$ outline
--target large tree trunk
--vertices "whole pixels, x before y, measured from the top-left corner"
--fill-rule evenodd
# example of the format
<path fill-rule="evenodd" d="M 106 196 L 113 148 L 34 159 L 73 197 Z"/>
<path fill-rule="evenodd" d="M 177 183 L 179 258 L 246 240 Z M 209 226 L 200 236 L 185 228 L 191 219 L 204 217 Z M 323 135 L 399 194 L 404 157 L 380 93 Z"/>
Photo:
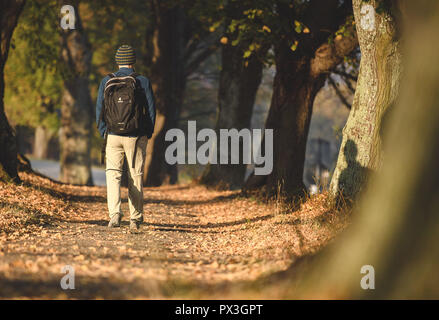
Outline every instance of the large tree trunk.
<path fill-rule="evenodd" d="M 219 137 L 219 130 L 236 128 L 239 131 L 250 126 L 256 94 L 262 78 L 263 63 L 261 59 L 255 54 L 249 59 L 247 65 L 245 63 L 243 46 L 233 46 L 228 44 L 223 46 L 222 51 L 222 66 L 220 77 L 218 96 L 218 106 L 216 128 L 217 136 Z M 206 185 L 224 188 L 238 188 L 243 184 L 247 165 L 242 162 L 243 153 L 242 142 L 239 149 L 240 155 L 240 164 L 231 164 L 231 153 L 228 154 L 229 158 L 228 164 L 220 164 L 218 158 L 216 164 L 208 164 L 203 173 L 200 182 Z M 266 49 L 264 49 L 258 54 L 265 55 Z M 229 141 L 229 150 L 232 150 Z"/>
<path fill-rule="evenodd" d="M 0 7 L 0 32 L 1 37 L 0 42 L 0 149 L 2 150 L 0 153 L 0 181 L 19 181 L 17 170 L 17 148 L 15 135 L 8 121 L 4 111 L 4 91 L 5 87 L 4 82 L 4 69 L 7 59 L 9 50 L 10 40 L 25 2 L 23 1 L 16 0 L 14 1 L 2 1 Z"/>
<path fill-rule="evenodd" d="M 398 93 L 401 70 L 401 53 L 395 18 L 397 12 L 384 12 L 379 14 L 372 8 L 377 6 L 377 1 L 365 2 L 358 0 L 353 3 L 357 31 L 361 52 L 360 70 L 353 105 L 346 124 L 343 130 L 343 138 L 337 163 L 331 182 L 330 189 L 334 196 L 341 192 L 348 197 L 355 197 L 364 185 L 368 173 L 379 168 L 381 161 L 381 127 L 383 118 L 389 106 L 393 104 Z M 375 23 L 369 20 L 368 14 L 374 17 Z M 395 11 L 395 8 L 390 8 L 390 11 Z"/>
<path fill-rule="evenodd" d="M 151 79 L 156 101 L 157 114 L 154 134 L 148 143 L 148 155 L 145 166 L 145 186 L 158 186 L 167 180 L 170 183 L 176 183 L 178 179 L 177 169 L 176 165 L 170 165 L 165 162 L 165 151 L 170 142 L 165 141 L 165 137 L 167 130 L 178 127 L 178 119 L 183 99 L 184 92 L 186 84 L 186 78 L 183 58 L 185 17 L 182 8 L 177 5 L 171 8 L 167 2 L 153 1 L 153 5 L 156 18 L 156 28 L 153 37 L 153 42 L 154 52 Z"/>
<path fill-rule="evenodd" d="M 406 19 L 408 27 L 403 34 L 405 47 L 404 54 L 404 75 L 401 86 L 400 94 L 386 123 L 384 130 L 384 144 L 383 164 L 378 174 L 373 176 L 361 202 L 353 225 L 324 256 L 308 280 L 303 283 L 306 293 L 302 298 L 323 298 L 416 299 L 439 299 L 439 277 L 438 273 L 439 257 L 439 169 L 438 164 L 439 155 L 439 65 L 431 62 L 439 60 L 439 43 L 435 41 L 439 27 L 439 5 L 437 1 L 421 0 L 416 2 L 406 1 Z M 360 273 L 362 265 L 372 265 L 375 270 L 375 290 L 361 290 L 360 281 L 365 274 Z M 381 55 L 379 59 L 387 59 L 386 55 Z M 374 90 L 369 96 L 374 99 Z"/>
<path fill-rule="evenodd" d="M 262 184 L 264 192 L 269 196 L 279 192 L 286 194 L 296 194 L 306 189 L 302 180 L 307 138 L 314 99 L 317 93 L 324 84 L 325 76 L 310 77 L 310 58 L 293 55 L 288 47 L 275 48 L 276 62 L 276 73 L 273 85 L 273 96 L 265 127 L 273 130 L 273 172 L 267 176 L 251 176 L 247 184 L 247 188 L 257 186 L 250 183 Z M 263 144 L 268 142 L 264 139 Z"/>
<path fill-rule="evenodd" d="M 287 43 L 281 42 L 275 49 L 276 73 L 273 86 L 273 94 L 270 108 L 266 123 L 266 129 L 273 129 L 273 170 L 269 175 L 261 176 L 251 175 L 247 181 L 244 188 L 246 192 L 257 190 L 269 197 L 277 194 L 286 198 L 300 194 L 304 191 L 303 176 L 306 144 L 314 99 L 317 93 L 323 85 L 329 71 L 341 62 L 343 57 L 355 49 L 357 42 L 355 35 L 338 39 L 332 44 L 324 43 L 315 49 L 313 56 L 306 52 L 292 52 Z M 263 143 L 267 143 L 264 138 Z"/>
<path fill-rule="evenodd" d="M 86 36 L 82 27 L 79 15 L 78 6 L 75 6 L 76 24 L 76 28 L 72 30 L 62 30 L 62 58 L 66 68 L 66 73 L 64 83 L 64 91 L 62 97 L 60 138 L 60 145 L 61 181 L 67 183 L 92 185 L 90 150 L 91 144 L 91 128 L 93 117 L 93 112 L 91 99 L 89 89 L 89 80 L 90 66 L 92 53 Z M 64 4 L 71 4 L 70 0 Z"/>

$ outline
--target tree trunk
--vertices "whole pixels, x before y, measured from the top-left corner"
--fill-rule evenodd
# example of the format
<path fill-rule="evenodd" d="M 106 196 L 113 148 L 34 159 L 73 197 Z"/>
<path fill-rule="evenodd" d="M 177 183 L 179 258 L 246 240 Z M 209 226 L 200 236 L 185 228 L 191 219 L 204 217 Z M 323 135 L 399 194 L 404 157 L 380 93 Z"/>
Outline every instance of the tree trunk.
<path fill-rule="evenodd" d="M 268 195 L 273 195 L 277 192 L 284 194 L 296 194 L 302 192 L 305 188 L 302 180 L 307 138 L 312 112 L 312 108 L 315 96 L 324 83 L 324 76 L 320 76 L 314 79 L 310 76 L 310 58 L 304 57 L 297 57 L 289 52 L 289 48 L 276 48 L 276 73 L 273 85 L 273 93 L 271 105 L 266 122 L 266 129 L 273 129 L 273 172 L 266 176 L 250 176 L 247 188 L 252 181 L 263 180 L 263 191 Z M 264 139 L 263 144 L 268 142 Z"/>
<path fill-rule="evenodd" d="M 266 129 L 273 129 L 273 171 L 268 175 L 262 176 L 250 175 L 243 189 L 247 192 L 256 190 L 269 197 L 278 194 L 286 199 L 304 192 L 303 175 L 306 146 L 314 99 L 317 93 L 323 85 L 329 71 L 341 62 L 344 56 L 350 53 L 357 45 L 356 36 L 348 36 L 336 40 L 332 45 L 325 42 L 316 48 L 313 55 L 306 52 L 292 52 L 287 43 L 281 42 L 275 49 L 276 73 L 273 86 L 273 94 L 270 108 L 266 123 Z M 262 143 L 268 143 L 264 139 Z"/>
<path fill-rule="evenodd" d="M 89 80 L 90 66 L 92 53 L 86 36 L 82 27 L 79 15 L 78 6 L 75 6 L 76 26 L 75 30 L 62 30 L 62 59 L 66 67 L 66 73 L 64 83 L 64 91 L 62 97 L 60 138 L 60 147 L 61 181 L 66 183 L 92 185 L 90 150 L 91 146 L 91 128 L 93 117 L 93 111 L 89 88 Z"/>
<path fill-rule="evenodd" d="M 404 54 L 404 77 L 402 81 L 400 94 L 386 123 L 384 130 L 384 145 L 383 164 L 378 174 L 373 176 L 356 213 L 356 219 L 350 229 L 324 255 L 311 276 L 303 284 L 306 294 L 301 298 L 398 299 L 439 299 L 439 277 L 438 273 L 439 257 L 439 183 L 439 170 L 437 163 L 439 156 L 439 65 L 431 62 L 439 60 L 439 43 L 435 41 L 439 27 L 439 5 L 437 1 L 406 1 L 406 19 L 408 27 L 403 34 L 405 47 Z M 375 290 L 361 290 L 360 281 L 365 274 L 359 273 L 363 265 L 372 265 L 375 270 Z M 379 59 L 387 59 L 386 55 L 381 55 Z M 375 92 L 371 91 L 370 96 L 374 99 Z M 363 72 L 370 66 L 363 65 Z"/>
<path fill-rule="evenodd" d="M 52 132 L 48 129 L 42 126 L 38 126 L 35 130 L 35 134 L 34 143 L 33 153 L 34 157 L 41 159 L 46 159 L 48 156 L 49 143 L 51 138 L 53 137 L 53 132 Z"/>
<path fill-rule="evenodd" d="M 333 196 L 341 192 L 346 196 L 351 198 L 355 197 L 364 185 L 368 173 L 380 166 L 382 156 L 381 147 L 381 129 L 383 117 L 388 109 L 394 102 L 398 94 L 401 70 L 401 53 L 394 12 L 375 13 L 374 6 L 377 7 L 377 1 L 365 2 L 358 0 L 353 2 L 354 13 L 361 52 L 360 70 L 352 108 L 343 131 L 343 138 L 337 163 L 330 185 L 330 190 Z M 370 20 L 367 12 L 373 17 L 374 23 Z"/>
<path fill-rule="evenodd" d="M 257 91 L 262 78 L 263 63 L 255 53 L 249 60 L 246 66 L 243 56 L 245 46 L 233 46 L 228 44 L 223 46 L 222 51 L 222 66 L 219 83 L 217 119 L 216 126 L 217 137 L 219 137 L 219 130 L 236 128 L 239 131 L 245 128 L 250 128 L 252 113 Z M 239 150 L 240 154 L 240 164 L 231 164 L 231 156 L 230 151 L 228 164 L 220 164 L 217 158 L 217 164 L 208 164 L 203 172 L 200 183 L 210 186 L 215 186 L 223 188 L 239 188 L 243 183 L 247 165 L 243 164 L 242 157 L 243 148 L 241 143 Z M 265 55 L 266 49 L 263 49 L 262 56 Z M 229 141 L 229 150 L 231 150 Z"/>
<path fill-rule="evenodd" d="M 21 12 L 25 3 L 25 1 L 14 0 L 16 1 L 2 1 L 0 8 L 0 30 L 1 34 L 0 47 L 0 147 L 2 151 L 0 154 L 0 181 L 5 181 L 9 182 L 14 181 L 19 181 L 17 170 L 17 148 L 15 135 L 7 119 L 4 109 L 4 91 L 5 87 L 4 80 L 4 69 L 8 56 L 10 41 L 11 38 Z"/>
<path fill-rule="evenodd" d="M 165 141 L 166 132 L 170 129 L 178 127 L 178 118 L 183 100 L 186 83 L 185 67 L 183 59 L 185 16 L 182 8 L 177 5 L 171 8 L 167 2 L 154 1 L 154 7 L 156 15 L 156 28 L 153 37 L 154 52 L 151 79 L 153 89 L 156 101 L 157 114 L 154 134 L 148 143 L 147 150 L 148 157 L 146 161 L 144 174 L 145 186 L 158 186 L 165 182 L 176 183 L 178 179 L 178 173 L 176 165 L 170 165 L 165 162 L 165 150 L 171 142 Z"/>

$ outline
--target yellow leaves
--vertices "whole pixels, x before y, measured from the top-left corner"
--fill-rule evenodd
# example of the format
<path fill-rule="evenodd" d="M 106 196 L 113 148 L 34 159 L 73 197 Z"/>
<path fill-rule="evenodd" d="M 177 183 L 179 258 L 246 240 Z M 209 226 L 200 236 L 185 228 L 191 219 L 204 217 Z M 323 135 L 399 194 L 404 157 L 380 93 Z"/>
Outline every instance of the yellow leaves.
<path fill-rule="evenodd" d="M 311 30 L 302 23 L 296 20 L 294 20 L 294 29 L 296 33 L 302 33 L 309 34 Z"/>
<path fill-rule="evenodd" d="M 249 49 L 245 51 L 243 55 L 243 58 L 249 58 L 253 52 L 257 51 L 261 46 L 259 43 L 251 43 L 248 48 Z"/>
<path fill-rule="evenodd" d="M 209 32 L 213 32 L 221 25 L 221 21 L 217 21 L 209 27 Z"/>
<path fill-rule="evenodd" d="M 294 42 L 291 46 L 290 48 L 293 52 L 296 51 L 298 45 L 298 41 L 297 40 L 295 41 Z"/>
<path fill-rule="evenodd" d="M 295 28 L 295 32 L 297 33 L 301 33 L 302 31 L 302 25 L 299 21 L 295 20 L 294 22 Z"/>
<path fill-rule="evenodd" d="M 270 33 L 271 33 L 271 29 L 267 26 L 265 24 L 262 28 L 262 30 L 267 32 Z"/>
<path fill-rule="evenodd" d="M 225 45 L 226 44 L 228 43 L 228 38 L 224 36 L 220 39 L 221 44 Z"/>
<path fill-rule="evenodd" d="M 340 34 L 338 34 L 335 38 L 335 40 L 339 41 L 340 40 L 342 39 L 342 35 Z"/>
<path fill-rule="evenodd" d="M 255 18 L 263 15 L 263 10 L 259 9 L 251 9 L 243 11 L 243 14 L 247 16 L 247 18 L 251 19 L 251 20 L 255 19 Z"/>

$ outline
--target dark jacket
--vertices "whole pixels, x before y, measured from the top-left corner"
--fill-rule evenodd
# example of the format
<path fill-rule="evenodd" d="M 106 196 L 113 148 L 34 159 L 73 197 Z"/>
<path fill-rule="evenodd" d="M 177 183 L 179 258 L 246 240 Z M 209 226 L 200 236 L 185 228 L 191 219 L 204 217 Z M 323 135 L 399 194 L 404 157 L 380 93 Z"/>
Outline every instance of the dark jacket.
<path fill-rule="evenodd" d="M 144 89 L 147 102 L 146 111 L 149 116 L 149 120 L 151 125 L 143 132 L 139 133 L 139 135 L 147 135 L 148 139 L 152 136 L 154 128 L 156 114 L 155 101 L 153 91 L 151 87 L 151 83 L 147 77 L 139 75 L 136 79 L 139 81 L 141 87 Z M 111 78 L 107 75 L 101 82 L 99 87 L 97 100 L 96 105 L 96 123 L 99 124 L 99 119 L 103 104 L 104 98 L 104 91 L 106 82 Z M 114 74 L 117 76 L 128 76 L 135 71 L 131 68 L 121 68 Z M 107 128 L 104 120 L 102 120 L 100 124 L 98 130 L 103 138 L 105 132 Z M 115 133 L 108 132 L 108 134 L 113 134 Z"/>

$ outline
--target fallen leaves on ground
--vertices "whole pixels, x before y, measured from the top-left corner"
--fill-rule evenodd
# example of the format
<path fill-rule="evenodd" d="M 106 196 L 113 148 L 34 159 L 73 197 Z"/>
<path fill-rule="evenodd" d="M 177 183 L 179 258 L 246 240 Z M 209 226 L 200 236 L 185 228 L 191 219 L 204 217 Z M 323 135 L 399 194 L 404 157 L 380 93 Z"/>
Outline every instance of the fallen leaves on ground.
<path fill-rule="evenodd" d="M 121 228 L 107 229 L 106 189 L 102 187 L 88 187 L 60 184 L 34 174 L 20 173 L 23 185 L 0 184 L 0 298 L 147 298 L 184 297 L 186 291 L 193 287 L 206 288 L 202 297 L 210 297 L 209 286 L 256 280 L 262 276 L 285 270 L 298 257 L 314 253 L 325 245 L 348 224 L 347 216 L 330 208 L 326 194 L 317 195 L 303 203 L 298 210 L 287 210 L 276 202 L 264 203 L 255 199 L 242 197 L 238 191 L 215 191 L 196 184 L 144 188 L 144 223 L 139 234 L 128 233 L 129 218 L 126 189 L 123 189 L 123 208 L 125 216 Z M 76 279 L 75 290 L 62 290 L 60 286 L 61 270 L 66 264 L 74 267 Z"/>

